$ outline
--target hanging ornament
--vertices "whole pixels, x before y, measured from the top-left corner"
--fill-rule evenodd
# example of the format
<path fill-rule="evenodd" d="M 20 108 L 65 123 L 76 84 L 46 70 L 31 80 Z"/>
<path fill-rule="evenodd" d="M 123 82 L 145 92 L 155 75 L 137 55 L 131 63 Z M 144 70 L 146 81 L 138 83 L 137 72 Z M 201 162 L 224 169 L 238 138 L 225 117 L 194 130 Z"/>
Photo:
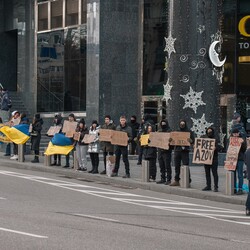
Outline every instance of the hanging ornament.
<path fill-rule="evenodd" d="M 189 92 L 185 95 L 179 95 L 185 99 L 185 104 L 183 108 L 183 109 L 188 108 L 189 108 L 193 109 L 195 113 L 197 112 L 197 108 L 202 105 L 206 105 L 207 104 L 203 102 L 201 97 L 203 93 L 203 91 L 199 92 L 195 92 L 192 88 L 191 86 Z"/>
<path fill-rule="evenodd" d="M 224 142 L 224 140 L 226 136 L 227 135 L 222 132 L 222 128 L 220 126 L 220 131 L 219 135 L 220 141 L 219 145 L 220 145 L 224 148 L 225 147 Z"/>
<path fill-rule="evenodd" d="M 190 129 L 194 132 L 195 132 L 198 137 L 202 137 L 200 136 L 205 135 L 206 131 L 207 128 L 213 125 L 213 123 L 210 123 L 205 120 L 205 114 L 203 113 L 202 117 L 199 119 L 197 119 L 191 118 L 193 122 L 193 127 Z"/>
<path fill-rule="evenodd" d="M 205 25 L 199 25 L 197 29 L 197 30 L 200 34 L 204 32 L 205 30 Z"/>
<path fill-rule="evenodd" d="M 169 59 L 172 53 L 176 53 L 174 46 L 174 44 L 176 40 L 176 38 L 173 38 L 171 33 L 170 31 L 168 38 L 164 37 L 166 44 L 164 51 L 168 53 L 168 57 Z"/>
<path fill-rule="evenodd" d="M 172 100 L 171 95 L 171 90 L 173 86 L 169 84 L 169 78 L 167 82 L 164 86 L 163 84 L 164 88 L 164 95 L 162 99 L 163 100 L 167 101 L 166 102 L 166 105 L 168 105 L 168 101 L 171 100 Z"/>
<path fill-rule="evenodd" d="M 221 42 L 219 41 L 215 41 L 210 45 L 209 52 L 209 56 L 210 60 L 215 67 L 222 67 L 224 64 L 226 60 L 226 56 L 225 59 L 221 61 L 219 58 L 219 55 L 215 49 L 215 46 L 219 43 Z"/>

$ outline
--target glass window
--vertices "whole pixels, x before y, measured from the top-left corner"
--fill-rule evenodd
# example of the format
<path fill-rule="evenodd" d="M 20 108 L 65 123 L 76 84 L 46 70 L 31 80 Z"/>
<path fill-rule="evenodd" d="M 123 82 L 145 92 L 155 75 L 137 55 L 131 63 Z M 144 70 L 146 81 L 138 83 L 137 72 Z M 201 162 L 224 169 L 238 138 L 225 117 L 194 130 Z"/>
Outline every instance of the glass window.
<path fill-rule="evenodd" d="M 48 28 L 48 3 L 42 3 L 44 4 L 39 4 L 38 7 L 38 31 L 47 30 Z"/>
<path fill-rule="evenodd" d="M 51 2 L 51 27 L 52 29 L 57 28 L 59 28 L 63 26 L 63 1 L 61 0 L 57 1 L 55 1 Z"/>
<path fill-rule="evenodd" d="M 67 0 L 66 3 L 66 26 L 69 26 L 78 24 L 78 15 L 79 5 L 79 1 L 77 0 Z"/>
<path fill-rule="evenodd" d="M 87 0 L 80 0 L 82 1 L 81 6 L 82 11 L 81 16 L 81 23 L 84 24 L 87 22 Z"/>

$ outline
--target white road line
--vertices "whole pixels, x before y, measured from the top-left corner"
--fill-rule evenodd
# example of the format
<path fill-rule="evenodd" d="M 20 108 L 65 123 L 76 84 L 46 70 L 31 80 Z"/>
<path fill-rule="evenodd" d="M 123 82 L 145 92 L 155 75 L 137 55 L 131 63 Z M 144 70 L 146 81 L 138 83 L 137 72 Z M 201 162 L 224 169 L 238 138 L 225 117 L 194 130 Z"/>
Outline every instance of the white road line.
<path fill-rule="evenodd" d="M 27 233 L 25 232 L 13 230 L 5 228 L 1 228 L 0 226 L 0 231 L 2 231 L 18 234 L 28 236 L 38 238 L 46 239 L 49 237 L 45 236 L 39 235 Z"/>
<path fill-rule="evenodd" d="M 6 198 L 2 197 L 0 197 L 0 200 L 6 200 Z"/>
<path fill-rule="evenodd" d="M 101 217 L 93 216 L 83 214 L 79 214 L 73 213 L 75 214 L 71 214 L 74 215 L 82 217 L 94 219 L 99 220 L 106 221 L 115 222 L 119 222 L 119 220 L 116 220 L 108 218 Z"/>

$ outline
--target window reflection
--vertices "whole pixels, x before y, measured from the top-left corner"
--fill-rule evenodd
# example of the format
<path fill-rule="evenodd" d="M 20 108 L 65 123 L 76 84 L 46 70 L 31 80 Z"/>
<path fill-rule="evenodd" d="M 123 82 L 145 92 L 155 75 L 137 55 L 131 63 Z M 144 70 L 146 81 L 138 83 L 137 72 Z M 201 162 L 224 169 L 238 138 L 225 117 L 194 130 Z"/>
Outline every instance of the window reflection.
<path fill-rule="evenodd" d="M 48 3 L 43 3 L 45 4 L 39 4 L 38 7 L 38 31 L 47 30 L 48 28 Z"/>
<path fill-rule="evenodd" d="M 69 26 L 78 24 L 78 15 L 79 5 L 79 1 L 77 0 L 67 0 L 66 3 L 66 25 Z"/>
<path fill-rule="evenodd" d="M 81 16 L 81 20 L 82 18 L 81 23 L 84 24 L 87 22 L 87 0 L 80 0 L 82 1 L 81 4 L 81 13 L 82 11 Z"/>
<path fill-rule="evenodd" d="M 63 5 L 61 0 L 57 1 L 55 1 L 51 2 L 51 26 L 52 30 L 54 28 L 59 28 L 63 26 L 62 24 L 63 18 Z"/>

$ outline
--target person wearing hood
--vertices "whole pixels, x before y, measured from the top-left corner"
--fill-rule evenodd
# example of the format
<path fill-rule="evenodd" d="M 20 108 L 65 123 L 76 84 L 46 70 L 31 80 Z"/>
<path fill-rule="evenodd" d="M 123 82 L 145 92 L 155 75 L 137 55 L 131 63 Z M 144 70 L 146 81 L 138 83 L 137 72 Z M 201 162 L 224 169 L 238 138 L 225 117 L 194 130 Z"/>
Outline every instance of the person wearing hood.
<path fill-rule="evenodd" d="M 2 99 L 1 106 L 1 110 L 8 111 L 9 111 L 12 106 L 12 102 L 10 97 L 9 96 L 8 90 L 4 89 L 2 91 Z"/>
<path fill-rule="evenodd" d="M 158 184 L 163 184 L 167 185 L 171 184 L 172 174 L 171 163 L 172 149 L 170 145 L 168 150 L 158 148 L 158 159 L 161 175 L 161 180 L 156 182 Z M 160 130 L 159 128 L 158 132 L 168 133 L 172 131 L 171 130 L 169 126 L 168 120 L 164 119 L 160 121 Z M 167 174 L 167 181 L 166 178 L 166 172 Z"/>
<path fill-rule="evenodd" d="M 102 141 L 101 144 L 101 148 L 103 152 L 104 168 L 104 170 L 99 174 L 106 174 L 106 164 L 107 156 L 110 155 L 110 156 L 114 155 L 114 147 L 111 143 L 111 142 Z M 106 115 L 105 118 L 104 123 L 101 127 L 101 129 L 117 130 L 116 129 L 116 127 L 112 120 L 110 115 Z"/>
<path fill-rule="evenodd" d="M 245 139 L 247 136 L 247 134 L 242 122 L 241 121 L 241 115 L 239 113 L 235 112 L 233 115 L 232 123 L 230 131 L 230 135 L 231 134 L 233 129 L 238 129 L 242 138 Z"/>
<path fill-rule="evenodd" d="M 33 160 L 30 162 L 34 163 L 38 163 L 39 161 L 39 152 L 41 136 L 42 127 L 43 123 L 43 119 L 41 118 L 39 113 L 38 113 L 34 116 L 32 124 L 31 141 L 31 150 L 34 150 L 35 155 Z"/>
<path fill-rule="evenodd" d="M 130 154 L 133 155 L 135 155 L 136 151 L 136 148 L 137 144 L 135 140 L 137 138 L 137 134 L 139 129 L 140 124 L 138 123 L 136 119 L 137 119 L 135 115 L 132 115 L 130 119 L 130 123 L 128 125 L 131 127 L 132 131 L 132 138 L 130 146 L 131 146 L 130 150 Z"/>
<path fill-rule="evenodd" d="M 181 164 L 184 165 L 188 166 L 189 164 L 189 155 L 190 147 L 188 146 L 174 146 L 174 153 L 175 171 L 175 181 L 169 185 L 172 186 L 180 186 L 179 179 L 180 181 L 180 172 Z M 190 134 L 190 138 L 188 138 L 189 143 L 192 144 L 193 144 L 194 140 L 194 136 L 192 132 L 188 129 L 187 124 L 185 120 L 181 119 L 179 123 L 179 127 L 178 131 L 181 132 L 189 132 Z M 191 183 L 191 175 L 190 178 L 189 182 Z M 171 142 L 171 137 L 170 140 Z"/>
<path fill-rule="evenodd" d="M 113 170 L 113 174 L 112 172 L 111 177 L 115 177 L 118 176 L 119 167 L 120 165 L 120 161 L 121 155 L 123 156 L 123 160 L 125 167 L 125 172 L 126 172 L 123 178 L 130 178 L 130 169 L 128 157 L 128 146 L 124 146 L 116 145 L 115 155 L 116 157 L 115 163 L 115 167 Z M 132 139 L 132 131 L 131 127 L 128 126 L 126 122 L 126 118 L 125 116 L 121 116 L 120 119 L 120 123 L 116 128 L 117 131 L 119 131 L 127 133 L 128 139 L 128 144 Z"/>
<path fill-rule="evenodd" d="M 210 191 L 211 189 L 211 170 L 213 175 L 214 181 L 214 192 L 218 192 L 218 153 L 218 142 L 215 137 L 215 132 L 213 128 L 211 127 L 210 127 L 206 129 L 206 134 L 205 138 L 214 139 L 215 139 L 215 149 L 213 157 L 212 165 L 205 164 L 204 166 L 206 178 L 206 186 L 201 190 L 204 191 Z"/>
<path fill-rule="evenodd" d="M 98 122 L 95 120 L 93 120 L 89 132 L 90 135 L 94 135 L 95 137 L 94 141 L 88 145 L 88 151 L 90 156 L 92 167 L 92 168 L 89 172 L 89 173 L 96 174 L 98 173 L 99 159 L 99 152 L 100 148 L 99 143 L 99 135 L 98 137 L 99 131 L 99 127 L 100 129 Z"/>
<path fill-rule="evenodd" d="M 77 160 L 79 165 L 77 170 L 82 171 L 87 171 L 87 156 L 88 144 L 87 144 L 82 141 L 85 135 L 85 134 L 89 134 L 89 131 L 85 123 L 85 119 L 81 119 L 75 131 L 80 133 L 80 136 L 79 141 L 76 141 L 76 154 Z"/>
<path fill-rule="evenodd" d="M 61 127 L 61 130 L 58 132 L 61 133 L 63 124 L 63 119 L 60 113 L 56 113 L 54 117 L 53 125 L 56 126 Z M 54 162 L 50 165 L 55 166 L 61 166 L 61 155 L 59 154 L 54 154 Z"/>

